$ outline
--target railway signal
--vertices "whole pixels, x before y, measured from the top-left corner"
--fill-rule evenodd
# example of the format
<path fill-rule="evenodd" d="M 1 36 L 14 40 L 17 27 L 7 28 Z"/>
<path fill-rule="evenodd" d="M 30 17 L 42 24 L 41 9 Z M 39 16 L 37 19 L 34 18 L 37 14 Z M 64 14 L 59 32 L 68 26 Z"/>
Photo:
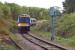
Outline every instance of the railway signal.
<path fill-rule="evenodd" d="M 51 34 L 52 32 L 51 39 L 52 41 L 55 40 L 56 36 L 56 32 L 55 28 L 56 24 L 56 17 L 60 15 L 59 11 L 57 7 L 51 7 L 49 10 L 49 14 L 51 17 Z"/>

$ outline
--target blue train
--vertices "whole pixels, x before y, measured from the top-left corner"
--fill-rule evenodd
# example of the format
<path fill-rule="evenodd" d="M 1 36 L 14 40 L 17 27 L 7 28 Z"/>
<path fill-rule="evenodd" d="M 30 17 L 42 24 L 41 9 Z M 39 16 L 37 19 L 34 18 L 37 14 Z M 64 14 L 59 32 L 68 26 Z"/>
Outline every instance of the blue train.
<path fill-rule="evenodd" d="M 18 16 L 18 32 L 22 34 L 24 33 L 24 34 L 29 32 L 30 30 L 30 16 L 27 14 L 22 14 Z"/>

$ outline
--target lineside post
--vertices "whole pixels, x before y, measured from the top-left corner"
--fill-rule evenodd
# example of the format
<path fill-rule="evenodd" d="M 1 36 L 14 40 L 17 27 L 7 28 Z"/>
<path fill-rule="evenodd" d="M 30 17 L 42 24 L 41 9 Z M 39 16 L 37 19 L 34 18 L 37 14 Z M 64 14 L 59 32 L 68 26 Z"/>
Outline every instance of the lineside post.
<path fill-rule="evenodd" d="M 55 28 L 56 26 L 56 22 L 57 16 L 60 16 L 60 10 L 59 12 L 58 7 L 51 7 L 49 10 L 49 14 L 51 18 L 50 21 L 51 19 L 51 24 L 50 22 L 51 26 L 51 34 L 52 32 L 51 36 L 51 40 L 54 41 L 56 37 L 56 32 Z"/>

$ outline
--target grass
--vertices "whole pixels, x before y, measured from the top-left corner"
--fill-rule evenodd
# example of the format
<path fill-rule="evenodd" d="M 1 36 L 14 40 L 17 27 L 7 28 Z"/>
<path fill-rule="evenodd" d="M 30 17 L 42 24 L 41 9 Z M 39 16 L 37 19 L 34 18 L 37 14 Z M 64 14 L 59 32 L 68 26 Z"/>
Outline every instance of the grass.
<path fill-rule="evenodd" d="M 1 44 L 1 49 L 6 50 L 20 50 L 14 45 L 8 45 L 8 44 L 4 42 L 4 43 Z"/>
<path fill-rule="evenodd" d="M 6 42 L 2 42 L 3 39 L 8 38 L 9 36 L 11 36 L 11 38 L 13 38 L 15 40 L 17 39 L 16 36 L 11 33 L 11 32 L 9 32 L 8 28 L 6 26 L 4 26 L 4 24 L 1 26 L 1 23 L 0 23 L 0 27 L 1 29 L 0 29 L 0 38 L 1 40 L 0 40 L 0 46 L 2 45 L 2 46 L 4 46 L 4 48 L 5 50 L 7 49 L 7 50 L 16 50 L 16 47 L 14 45 L 9 45 L 9 44 L 7 44 Z M 1 21 L 0 21 L 1 22 Z"/>
<path fill-rule="evenodd" d="M 11 26 L 12 24 L 10 26 L 11 21 L 9 24 L 8 20 L 5 20 L 1 19 L 0 22 L 0 50 L 20 50 L 18 49 L 17 48 L 14 44 L 10 44 L 6 43 L 5 39 L 8 38 L 9 38 L 9 35 L 13 40 L 17 40 L 16 34 L 15 36 L 14 34 L 10 32 L 9 28 L 13 26 Z M 3 40 L 5 41 L 2 41 Z"/>
<path fill-rule="evenodd" d="M 1 39 L 2 37 L 2 40 L 0 40 L 0 50 L 19 50 L 14 44 L 10 44 L 9 42 L 9 44 L 7 43 L 8 41 L 7 42 L 4 40 L 3 39 L 5 39 L 9 37 L 10 36 L 12 36 L 10 37 L 14 40 L 18 40 L 17 39 L 16 35 L 15 35 L 10 32 L 8 33 L 9 35 L 5 35 L 5 33 L 3 36 L 3 33 L 0 37 Z"/>
<path fill-rule="evenodd" d="M 13 44 L 9 44 L 11 43 L 7 44 L 6 41 L 0 41 L 0 50 L 20 50 Z"/>
<path fill-rule="evenodd" d="M 57 38 L 57 42 L 59 42 L 60 43 L 68 46 L 75 47 L 75 35 L 74 37 L 68 38 L 67 39 L 59 37 Z"/>
<path fill-rule="evenodd" d="M 49 32 L 40 31 L 35 28 L 31 27 L 31 32 L 32 30 L 33 34 L 37 35 L 37 36 L 47 40 L 50 40 L 51 33 Z"/>
<path fill-rule="evenodd" d="M 17 36 L 12 33 L 9 34 L 9 35 L 13 40 L 17 40 Z"/>

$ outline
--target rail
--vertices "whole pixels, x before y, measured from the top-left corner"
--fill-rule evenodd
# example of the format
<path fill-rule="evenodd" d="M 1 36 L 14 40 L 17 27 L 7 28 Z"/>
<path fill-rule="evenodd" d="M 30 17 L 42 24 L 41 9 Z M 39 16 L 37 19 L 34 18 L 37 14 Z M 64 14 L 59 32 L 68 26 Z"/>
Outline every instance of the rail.
<path fill-rule="evenodd" d="M 62 46 L 58 44 L 54 43 L 50 41 L 47 41 L 34 35 L 31 33 L 27 34 L 31 36 L 32 36 L 32 37 L 41 41 L 47 44 L 54 46 L 63 50 L 71 50 L 69 48 Z"/>
<path fill-rule="evenodd" d="M 45 50 L 50 50 L 48 48 L 44 46 L 33 41 L 33 38 L 37 39 L 35 40 L 39 40 L 39 41 L 44 43 L 48 45 L 48 46 L 52 46 L 61 50 L 69 50 L 69 49 L 60 45 L 58 45 L 54 43 L 52 43 L 42 39 L 35 36 L 30 33 L 28 34 L 22 34 L 23 37 L 29 41 L 39 46 Z M 26 36 L 30 36 L 33 37 L 30 41 L 30 39 Z"/>
<path fill-rule="evenodd" d="M 21 46 L 14 40 L 10 37 L 8 38 L 21 50 L 26 50 Z"/>

